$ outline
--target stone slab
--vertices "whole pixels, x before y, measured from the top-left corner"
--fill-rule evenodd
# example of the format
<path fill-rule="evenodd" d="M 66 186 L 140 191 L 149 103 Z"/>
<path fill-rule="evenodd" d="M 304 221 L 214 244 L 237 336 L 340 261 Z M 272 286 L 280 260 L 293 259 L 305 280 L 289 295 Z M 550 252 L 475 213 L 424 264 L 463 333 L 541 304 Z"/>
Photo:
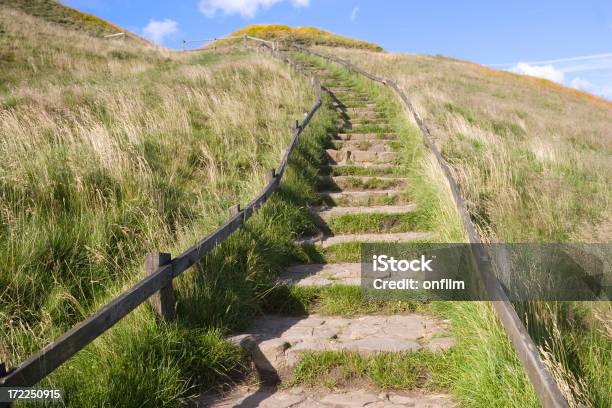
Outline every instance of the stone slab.
<path fill-rule="evenodd" d="M 215 408 L 352 408 L 452 408 L 457 406 L 448 395 L 437 393 L 427 393 L 420 391 L 400 391 L 376 392 L 363 389 L 351 389 L 328 391 L 293 387 L 282 389 L 274 387 L 254 387 L 241 386 L 222 396 L 206 395 L 202 397 L 195 403 L 198 408 L 208 407 Z"/>
<path fill-rule="evenodd" d="M 369 243 L 388 242 L 400 242 L 431 239 L 434 235 L 429 232 L 404 232 L 400 233 L 373 233 L 353 234 L 329 236 L 321 236 L 303 239 L 298 241 L 298 244 L 321 245 L 323 248 L 342 243 L 355 242 Z"/>
<path fill-rule="evenodd" d="M 416 204 L 408 204 L 406 205 L 369 206 L 361 206 L 352 207 L 336 206 L 332 207 L 324 206 L 315 206 L 309 208 L 310 212 L 317 216 L 318 216 L 325 220 L 345 215 L 376 214 L 402 214 L 411 212 L 417 209 Z"/>

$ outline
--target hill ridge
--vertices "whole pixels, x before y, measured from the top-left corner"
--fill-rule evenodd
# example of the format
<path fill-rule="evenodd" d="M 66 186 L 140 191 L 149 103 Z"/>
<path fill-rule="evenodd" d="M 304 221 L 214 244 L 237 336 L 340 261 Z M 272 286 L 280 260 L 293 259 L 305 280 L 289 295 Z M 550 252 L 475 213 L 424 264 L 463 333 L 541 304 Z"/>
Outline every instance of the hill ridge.
<path fill-rule="evenodd" d="M 85 32 L 90 35 L 99 37 L 104 35 L 115 34 L 119 32 L 124 32 L 127 38 L 133 41 L 150 44 L 150 42 L 142 37 L 127 30 L 113 23 L 96 16 L 65 5 L 55 0 L 1 0 L 0 6 L 6 6 L 55 24 L 77 31 Z"/>

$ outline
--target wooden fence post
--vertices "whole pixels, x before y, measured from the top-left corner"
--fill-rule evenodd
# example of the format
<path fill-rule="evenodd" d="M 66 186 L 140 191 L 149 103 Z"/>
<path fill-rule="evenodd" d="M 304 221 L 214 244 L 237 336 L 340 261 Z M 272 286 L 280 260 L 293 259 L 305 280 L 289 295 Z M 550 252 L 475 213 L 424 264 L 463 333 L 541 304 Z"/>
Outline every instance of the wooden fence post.
<path fill-rule="evenodd" d="M 167 286 L 163 287 L 149 298 L 149 303 L 164 322 L 169 322 L 173 320 L 175 316 L 175 301 L 172 283 L 172 281 L 170 281 Z M 171 260 L 171 254 L 167 253 L 151 252 L 146 255 L 145 262 L 145 268 L 148 274 L 152 274 L 162 266 L 169 264 Z"/>
<path fill-rule="evenodd" d="M 0 380 L 8 374 L 6 368 L 6 366 L 4 362 L 0 362 Z M 4 402 L 0 402 L 0 408 L 11 408 L 13 407 L 13 403 L 9 402 L 3 403 Z M 0 386 L 2 385 L 1 383 Z"/>
<path fill-rule="evenodd" d="M 239 213 L 241 211 L 240 204 L 237 204 L 229 208 L 229 215 L 232 217 Z"/>
<path fill-rule="evenodd" d="M 276 176 L 276 171 L 275 169 L 271 169 L 266 175 L 266 182 L 268 183 L 272 181 Z"/>

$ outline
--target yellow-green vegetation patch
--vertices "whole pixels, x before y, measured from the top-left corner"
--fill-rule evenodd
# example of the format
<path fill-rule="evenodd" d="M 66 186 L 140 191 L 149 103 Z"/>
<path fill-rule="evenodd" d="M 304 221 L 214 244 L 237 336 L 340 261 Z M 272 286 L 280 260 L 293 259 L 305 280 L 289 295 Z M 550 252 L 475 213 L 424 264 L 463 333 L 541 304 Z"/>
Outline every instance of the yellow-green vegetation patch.
<path fill-rule="evenodd" d="M 68 29 L 82 31 L 91 35 L 100 36 L 124 32 L 129 39 L 144 44 L 148 42 L 144 39 L 96 16 L 76 10 L 62 4 L 58 1 L 52 0 L 3 0 L 0 6 L 7 6 L 24 12 L 31 15 L 62 26 Z"/>
<path fill-rule="evenodd" d="M 347 387 L 354 383 L 361 384 L 364 380 L 381 389 L 408 390 L 417 388 L 439 389 L 438 385 L 435 380 L 435 376 L 439 357 L 426 351 L 393 353 L 377 353 L 370 356 L 362 356 L 354 352 L 342 352 L 326 351 L 324 352 L 311 352 L 305 353 L 302 359 L 295 369 L 290 384 L 295 385 L 320 386 L 332 389 L 340 387 Z"/>
<path fill-rule="evenodd" d="M 304 45 L 323 45 L 339 47 L 366 49 L 373 51 L 382 51 L 381 47 L 375 44 L 343 36 L 312 27 L 290 27 L 285 25 L 275 24 L 259 24 L 257 25 L 251 25 L 234 32 L 230 35 L 237 36 L 248 35 L 269 40 L 276 40 L 291 43 L 293 42 Z"/>

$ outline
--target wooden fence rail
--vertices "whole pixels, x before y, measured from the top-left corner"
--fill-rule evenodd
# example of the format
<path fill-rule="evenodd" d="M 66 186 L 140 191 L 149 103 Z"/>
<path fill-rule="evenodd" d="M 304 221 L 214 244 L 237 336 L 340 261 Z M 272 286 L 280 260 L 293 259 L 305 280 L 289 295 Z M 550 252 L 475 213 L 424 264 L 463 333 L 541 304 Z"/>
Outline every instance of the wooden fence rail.
<path fill-rule="evenodd" d="M 474 261 L 477 266 L 482 284 L 490 299 L 496 299 L 492 303 L 498 317 L 512 343 L 534 389 L 543 406 L 547 408 L 564 408 L 569 406 L 553 377 L 543 363 L 537 348 L 497 279 L 492 272 L 489 260 L 489 256 L 471 219 L 457 182 L 454 178 L 450 167 L 438 149 L 425 123 L 415 110 L 410 100 L 407 96 L 394 81 L 374 75 L 356 66 L 350 62 L 334 56 L 323 54 L 297 44 L 291 45 L 300 51 L 312 54 L 331 62 L 336 63 L 373 81 L 381 83 L 391 88 L 401 100 L 407 110 L 414 118 L 421 132 L 428 147 L 442 169 L 451 190 L 453 199 L 469 239 L 472 244 Z"/>
<path fill-rule="evenodd" d="M 131 288 L 121 294 L 101 309 L 14 368 L 7 372 L 4 364 L 0 362 L 0 386 L 25 387 L 33 386 L 106 331 L 141 304 L 150 299 L 163 320 L 173 319 L 173 309 L 172 280 L 200 260 L 244 225 L 249 218 L 267 201 L 278 188 L 288 165 L 289 159 L 303 131 L 322 104 L 321 84 L 314 76 L 310 75 L 310 80 L 316 92 L 315 104 L 301 122 L 297 121 L 293 131 L 291 141 L 283 156 L 279 168 L 270 172 L 267 178 L 267 183 L 262 192 L 243 209 L 238 206 L 234 206 L 229 219 L 225 223 L 192 247 L 173 259 L 167 254 L 153 253 L 147 255 L 146 264 L 148 275 Z M 305 73 L 289 56 L 278 53 L 274 46 L 270 46 L 267 41 L 249 37 L 248 39 L 260 42 L 263 47 L 298 71 Z"/>

